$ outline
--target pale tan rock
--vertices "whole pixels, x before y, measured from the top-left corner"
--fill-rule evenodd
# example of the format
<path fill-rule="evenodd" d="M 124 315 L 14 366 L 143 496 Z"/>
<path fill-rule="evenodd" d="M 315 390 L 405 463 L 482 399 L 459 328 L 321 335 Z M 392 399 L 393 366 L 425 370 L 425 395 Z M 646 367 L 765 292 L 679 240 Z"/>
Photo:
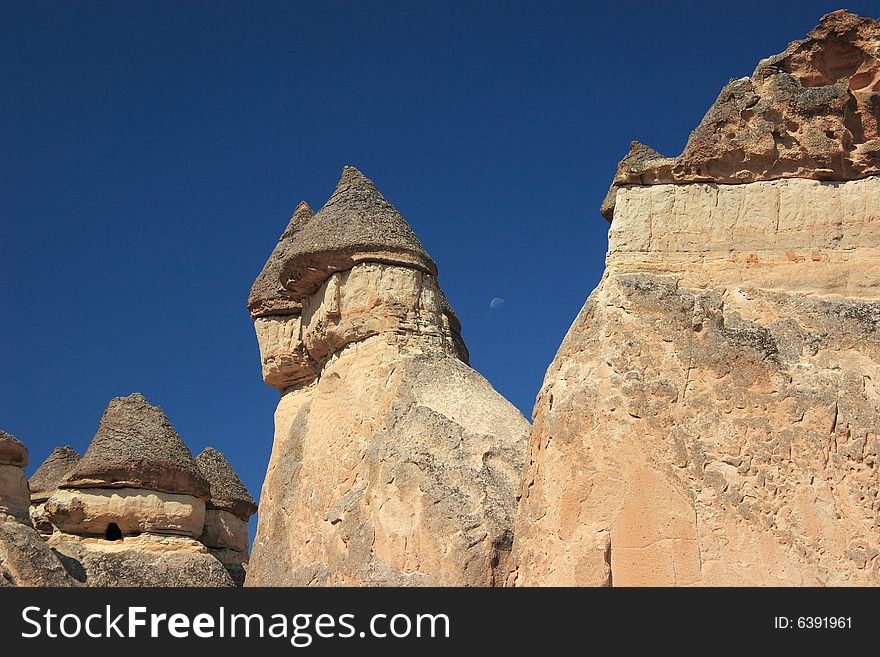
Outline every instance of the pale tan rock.
<path fill-rule="evenodd" d="M 301 317 L 299 313 L 281 316 L 266 316 L 254 318 L 254 324 L 260 351 L 263 379 L 269 385 L 283 391 L 297 384 L 313 380 L 317 371 L 317 365 L 310 357 L 301 340 Z"/>
<path fill-rule="evenodd" d="M 245 584 L 248 565 L 248 553 L 237 550 L 221 548 L 211 548 L 209 551 L 212 556 L 222 563 L 228 574 L 235 586 L 243 587 Z"/>
<path fill-rule="evenodd" d="M 47 586 L 56 587 L 78 586 L 79 582 L 70 576 L 59 558 L 42 539 L 39 533 L 29 525 L 14 521 L 0 521 L 0 586 L 35 587 Z"/>
<path fill-rule="evenodd" d="M 210 548 L 230 550 L 235 550 L 247 554 L 249 540 L 247 523 L 231 513 L 226 511 L 215 509 L 210 509 L 206 511 L 202 533 L 199 540 Z"/>
<path fill-rule="evenodd" d="M 0 517 L 5 516 L 20 522 L 29 522 L 29 515 L 30 497 L 27 479 L 23 469 L 16 465 L 6 465 L 0 464 Z"/>
<path fill-rule="evenodd" d="M 267 270 L 291 272 L 295 283 L 290 289 L 303 310 L 281 330 L 255 317 L 265 367 L 267 353 L 283 364 L 285 381 L 299 381 L 290 387 L 268 375 L 266 381 L 284 391 L 275 414 L 275 441 L 261 497 L 258 529 L 247 573 L 247 585 L 493 585 L 506 573 L 518 480 L 529 423 L 480 376 L 466 365 L 467 352 L 459 335 L 460 327 L 438 285 L 433 264 L 397 211 L 385 216 L 390 206 L 361 174 L 347 169 L 330 203 L 311 218 L 310 235 L 329 225 L 328 236 L 345 229 L 348 213 L 357 217 L 355 236 L 339 240 L 341 252 L 327 239 L 328 258 L 308 244 L 288 243 L 286 254 L 293 264 L 267 262 Z M 378 216 L 380 229 L 371 235 L 369 221 Z M 394 233 L 386 248 L 376 238 Z"/>
<path fill-rule="evenodd" d="M 613 215 L 605 275 L 571 327 L 547 373 L 536 403 L 508 582 L 515 585 L 805 585 L 880 585 L 880 490 L 877 473 L 880 456 L 880 302 L 880 179 L 876 175 L 876 102 L 880 23 L 835 11 L 803 42 L 760 64 L 752 78 L 730 83 L 676 161 L 636 144 L 620 168 L 612 189 Z"/>
<path fill-rule="evenodd" d="M 878 275 L 880 244 L 880 179 L 871 178 L 836 184 L 796 179 L 743 185 L 657 185 L 621 189 L 611 231 L 606 275 L 573 325 L 547 375 L 537 405 L 515 542 L 511 583 L 579 585 L 831 585 L 880 583 L 877 464 L 880 428 L 877 411 L 880 362 Z"/>
<path fill-rule="evenodd" d="M 609 271 L 675 274 L 682 286 L 704 287 L 749 286 L 770 290 L 871 299 L 880 298 L 880 176 L 846 182 L 832 183 L 806 179 L 789 179 L 740 185 L 710 184 L 632 186 L 620 189 L 614 222 L 609 231 L 609 246 L 606 261 Z"/>
<path fill-rule="evenodd" d="M 45 503 L 45 513 L 52 525 L 65 533 L 96 536 L 105 536 L 111 523 L 115 524 L 123 535 L 145 532 L 168 533 L 197 537 L 201 534 L 205 519 L 205 501 L 190 495 L 182 495 L 130 488 L 108 489 L 92 488 L 88 489 L 57 489 Z"/>
<path fill-rule="evenodd" d="M 55 532 L 49 539 L 49 544 L 60 556 L 71 575 L 86 586 L 95 587 L 125 586 L 134 587 L 232 587 L 234 583 L 223 564 L 200 542 L 190 537 L 147 533 L 114 541 Z"/>
<path fill-rule="evenodd" d="M 610 270 L 575 322 L 552 365 L 538 399 L 516 533 L 510 583 L 580 585 L 864 585 L 880 583 L 877 462 L 880 454 L 877 386 L 873 384 L 880 376 L 879 302 L 854 299 L 812 296 L 751 288 L 702 289 L 681 286 L 677 275 L 627 273 Z"/>
<path fill-rule="evenodd" d="M 149 552 L 162 553 L 181 551 L 197 554 L 210 554 L 210 550 L 200 541 L 188 536 L 148 532 L 127 536 L 117 540 L 109 541 L 99 537 L 68 533 L 60 529 L 47 539 L 47 543 L 54 548 L 67 543 L 75 543 L 86 546 L 96 551 L 110 554 L 134 550 L 141 550 Z"/>

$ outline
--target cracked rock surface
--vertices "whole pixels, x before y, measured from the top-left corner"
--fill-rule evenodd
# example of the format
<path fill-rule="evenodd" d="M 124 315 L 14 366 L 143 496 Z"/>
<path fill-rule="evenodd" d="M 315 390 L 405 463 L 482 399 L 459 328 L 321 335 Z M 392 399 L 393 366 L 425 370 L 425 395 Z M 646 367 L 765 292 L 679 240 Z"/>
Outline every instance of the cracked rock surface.
<path fill-rule="evenodd" d="M 880 585 L 880 493 L 880 180 L 876 175 L 879 22 L 836 11 L 782 55 L 762 61 L 752 78 L 731 82 L 694 134 L 682 156 L 671 161 L 637 144 L 616 177 L 606 273 L 570 329 L 546 375 L 536 403 L 507 583 L 511 585 Z"/>

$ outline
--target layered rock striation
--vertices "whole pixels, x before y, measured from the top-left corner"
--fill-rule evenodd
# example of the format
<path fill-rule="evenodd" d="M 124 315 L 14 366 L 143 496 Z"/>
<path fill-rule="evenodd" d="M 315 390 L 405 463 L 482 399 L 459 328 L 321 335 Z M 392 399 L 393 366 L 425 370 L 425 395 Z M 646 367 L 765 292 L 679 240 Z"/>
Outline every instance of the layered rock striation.
<path fill-rule="evenodd" d="M 301 203 L 255 284 L 248 301 L 260 347 L 264 380 L 282 393 L 275 415 L 275 440 L 261 498 L 258 530 L 247 574 L 248 585 L 492 585 L 504 574 L 512 536 L 515 493 L 524 454 L 528 421 L 469 366 L 459 323 L 437 282 L 437 268 L 403 217 L 359 171 L 347 166 L 333 195 L 316 214 Z"/>
<path fill-rule="evenodd" d="M 837 11 L 782 54 L 762 61 L 751 78 L 730 82 L 694 133 L 682 155 L 672 160 L 637 144 L 621 165 L 602 210 L 611 221 L 606 273 L 571 327 L 547 373 L 536 404 L 508 582 L 517 585 L 880 585 L 880 496 L 877 471 L 880 447 L 880 192 L 877 128 L 880 72 L 880 22 Z"/>
<path fill-rule="evenodd" d="M 0 587 L 9 586 L 74 586 L 79 584 L 70 577 L 56 555 L 45 543 L 38 532 L 31 526 L 29 513 L 30 497 L 28 482 L 23 469 L 28 463 L 28 451 L 20 441 L 7 432 L 0 430 Z"/>
<path fill-rule="evenodd" d="M 80 456 L 70 445 L 54 449 L 29 479 L 30 495 L 30 515 L 33 526 L 44 535 L 51 535 L 54 527 L 45 512 L 45 503 L 56 490 L 65 477 L 77 466 L 80 460 Z"/>
<path fill-rule="evenodd" d="M 194 460 L 209 484 L 210 495 L 207 501 L 203 528 L 199 539 L 224 565 L 236 584 L 240 586 L 244 583 L 249 548 L 248 520 L 257 510 L 257 506 L 237 474 L 222 453 L 208 446 Z"/>
<path fill-rule="evenodd" d="M 224 567 L 198 539 L 203 533 L 210 486 L 189 451 L 160 408 L 149 404 L 141 394 L 111 400 L 102 418 L 97 432 L 84 455 L 57 485 L 44 504 L 43 516 L 54 526 L 48 543 L 64 558 L 66 567 L 78 579 L 90 586 L 231 586 L 233 582 Z"/>

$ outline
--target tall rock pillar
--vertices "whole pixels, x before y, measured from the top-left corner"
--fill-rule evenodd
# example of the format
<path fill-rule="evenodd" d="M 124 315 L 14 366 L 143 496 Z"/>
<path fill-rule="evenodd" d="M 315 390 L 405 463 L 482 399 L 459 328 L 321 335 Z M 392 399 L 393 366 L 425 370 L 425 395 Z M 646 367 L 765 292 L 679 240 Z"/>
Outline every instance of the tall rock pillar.
<path fill-rule="evenodd" d="M 334 194 L 317 214 L 301 203 L 253 287 L 248 304 L 255 323 L 265 381 L 282 392 L 275 416 L 274 445 L 260 501 L 258 528 L 247 573 L 247 585 L 491 585 L 502 581 L 511 544 L 515 499 L 529 426 L 521 414 L 469 366 L 458 322 L 438 284 L 436 266 L 401 215 L 358 170 L 346 166 Z"/>

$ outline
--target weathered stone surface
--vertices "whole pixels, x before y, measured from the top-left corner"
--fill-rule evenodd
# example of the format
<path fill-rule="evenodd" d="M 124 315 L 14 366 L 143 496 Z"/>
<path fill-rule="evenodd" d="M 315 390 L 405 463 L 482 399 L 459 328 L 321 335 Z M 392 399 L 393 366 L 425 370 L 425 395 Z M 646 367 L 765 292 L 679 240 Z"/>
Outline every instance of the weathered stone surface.
<path fill-rule="evenodd" d="M 120 586 L 143 587 L 227 587 L 235 585 L 224 565 L 199 542 L 194 539 L 181 536 L 144 534 L 113 541 L 56 533 L 48 540 L 72 577 L 90 587 L 111 587 Z"/>
<path fill-rule="evenodd" d="M 10 521 L 0 522 L 0 586 L 6 585 L 28 587 L 38 587 L 43 586 L 60 587 L 75 586 L 79 583 L 69 576 L 58 557 L 41 538 L 38 532 L 28 525 Z"/>
<path fill-rule="evenodd" d="M 0 465 L 13 465 L 21 467 L 26 467 L 28 463 L 28 452 L 26 447 L 17 439 L 6 431 L 0 430 Z"/>
<path fill-rule="evenodd" d="M 706 287 L 751 286 L 769 290 L 863 298 L 880 298 L 880 176 L 846 182 L 826 182 L 803 179 L 790 179 L 739 185 L 709 184 L 633 186 L 620 189 L 615 220 L 609 232 L 609 246 L 606 261 L 609 271 L 619 270 L 674 274 L 683 286 Z"/>
<path fill-rule="evenodd" d="M 202 533 L 199 540 L 209 548 L 238 551 L 247 554 L 249 539 L 247 522 L 232 513 L 217 509 L 210 509 L 206 511 Z"/>
<path fill-rule="evenodd" d="M 105 536 L 111 523 L 115 523 L 123 536 L 145 532 L 178 534 L 194 537 L 201 535 L 205 519 L 205 501 L 190 495 L 172 494 L 134 488 L 103 489 L 57 489 L 45 503 L 45 514 L 53 526 L 67 533 L 90 536 Z"/>
<path fill-rule="evenodd" d="M 31 502 L 44 502 L 58 487 L 61 482 L 76 466 L 80 460 L 79 454 L 70 446 L 65 446 L 54 449 L 29 479 Z"/>
<path fill-rule="evenodd" d="M 467 353 L 459 334 L 460 327 L 438 285 L 432 263 L 416 249 L 401 249 L 397 236 L 355 258 L 340 261 L 337 248 L 328 243 L 302 257 L 296 241 L 306 237 L 295 232 L 289 258 L 312 265 L 321 278 L 296 277 L 292 288 L 302 304 L 302 313 L 282 330 L 256 321 L 266 373 L 266 353 L 284 364 L 284 381 L 298 383 L 286 388 L 269 375 L 266 380 L 284 391 L 276 413 L 275 442 L 261 498 L 259 525 L 247 575 L 248 585 L 492 585 L 506 572 L 517 485 L 529 423 L 480 376 L 466 365 Z M 332 201 L 309 221 L 323 220 L 341 230 L 350 223 L 356 230 L 353 238 L 341 235 L 338 243 L 358 245 L 376 221 L 375 237 L 383 238 L 385 228 L 406 222 L 359 173 L 347 169 Z M 393 230 L 395 236 L 412 233 L 408 227 Z"/>
<path fill-rule="evenodd" d="M 629 154 L 620 164 L 609 194 L 602 206 L 603 216 L 612 220 L 617 189 L 623 185 L 695 182 L 743 183 L 782 178 L 808 178 L 822 180 L 849 180 L 880 174 L 880 22 L 841 10 L 824 16 L 818 26 L 803 40 L 794 42 L 782 53 L 761 61 L 750 78 L 735 79 L 728 84 L 692 135 L 679 158 L 667 158 L 634 141 Z"/>
<path fill-rule="evenodd" d="M 13 465 L 0 465 L 0 517 L 10 517 L 20 522 L 29 523 L 29 509 L 30 501 L 28 483 L 24 471 L 21 467 Z"/>
<path fill-rule="evenodd" d="M 210 495 L 206 508 L 226 511 L 246 522 L 257 511 L 257 505 L 235 471 L 222 453 L 208 446 L 196 458 L 196 463 L 200 471 L 209 483 Z"/>
<path fill-rule="evenodd" d="M 791 180 L 734 185 L 694 184 L 621 188 L 610 235 L 607 273 L 573 325 L 548 372 L 536 405 L 509 582 L 518 585 L 831 585 L 880 583 L 877 462 L 880 451 L 880 388 L 880 299 L 880 179 L 870 178 L 843 183 Z"/>
<path fill-rule="evenodd" d="M 245 584 L 248 565 L 248 557 L 247 553 L 237 550 L 211 548 L 209 551 L 225 568 L 235 586 L 242 588 Z"/>
<path fill-rule="evenodd" d="M 266 316 L 254 318 L 254 324 L 260 351 L 263 378 L 265 383 L 282 391 L 301 383 L 308 383 L 316 377 L 318 365 L 308 353 L 301 339 L 302 316 L 298 313 L 281 316 Z"/>
<path fill-rule="evenodd" d="M 508 583 L 522 585 L 880 585 L 880 489 L 877 472 L 880 449 L 880 241 L 880 181 L 875 168 L 877 63 L 880 41 L 877 22 L 838 12 L 827 17 L 806 41 L 793 44 L 785 54 L 762 62 L 751 80 L 732 82 L 677 160 L 666 160 L 637 144 L 620 171 L 634 173 L 618 178 L 605 275 L 573 324 L 549 370 L 536 403 Z M 747 107 L 736 117 L 741 87 Z"/>
<path fill-rule="evenodd" d="M 104 413 L 98 430 L 82 459 L 60 485 L 61 488 L 138 488 L 174 494 L 185 494 L 207 499 L 209 492 L 208 484 L 196 465 L 190 452 L 159 407 L 151 405 L 138 392 L 129 396 L 112 399 Z"/>
<path fill-rule="evenodd" d="M 287 227 L 280 237 L 265 266 L 252 286 L 248 300 L 247 307 L 253 317 L 275 317 L 299 314 L 301 307 L 299 301 L 293 299 L 282 283 L 283 267 L 286 261 L 285 255 L 295 232 L 309 219 L 313 216 L 314 212 L 304 200 L 297 205 Z"/>
<path fill-rule="evenodd" d="M 610 271 L 574 324 L 549 371 L 538 399 L 515 544 L 512 581 L 517 584 L 724 585 L 831 585 L 880 583 L 877 473 L 880 393 L 873 383 L 880 374 L 880 301 L 822 298 L 751 288 L 705 289 L 681 287 L 676 276 Z"/>
<path fill-rule="evenodd" d="M 45 512 L 45 502 L 56 489 L 60 483 L 76 466 L 80 459 L 79 455 L 70 445 L 65 447 L 55 448 L 29 479 L 30 495 L 30 517 L 32 525 L 42 534 L 47 535 L 52 533 L 53 527 Z"/>
<path fill-rule="evenodd" d="M 436 276 L 436 266 L 405 219 L 384 197 L 370 180 L 354 167 L 347 166 L 343 170 L 341 178 L 334 193 L 321 209 L 313 215 L 302 212 L 302 221 L 292 221 L 255 284 L 248 302 L 249 308 L 263 307 L 265 299 L 273 298 L 279 289 L 274 276 L 265 275 L 277 271 L 281 287 L 296 301 L 311 294 L 334 272 L 350 269 L 355 263 L 367 260 L 416 268 Z"/>

